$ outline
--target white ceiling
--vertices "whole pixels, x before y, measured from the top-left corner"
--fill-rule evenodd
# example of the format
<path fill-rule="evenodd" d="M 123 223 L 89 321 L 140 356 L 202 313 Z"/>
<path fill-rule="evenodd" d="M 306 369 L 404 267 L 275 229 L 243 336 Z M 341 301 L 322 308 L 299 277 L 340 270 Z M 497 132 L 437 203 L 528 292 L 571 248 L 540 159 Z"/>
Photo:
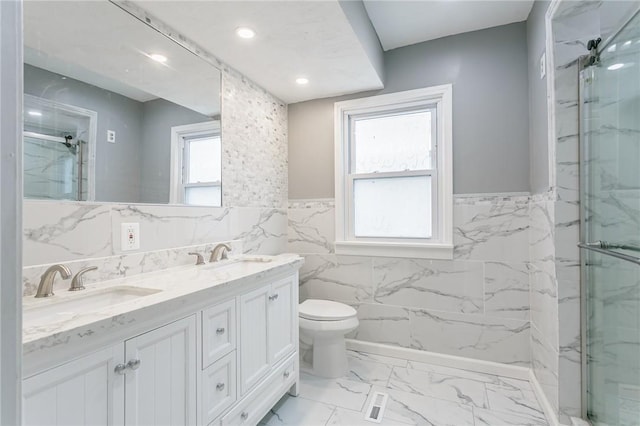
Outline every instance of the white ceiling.
<path fill-rule="evenodd" d="M 365 7 L 385 51 L 396 48 L 456 34 L 488 28 L 526 20 L 533 5 L 533 0 L 512 0 L 496 1 L 474 0 L 470 1 L 460 0 L 395 1 L 364 0 Z"/>
<path fill-rule="evenodd" d="M 135 1 L 139 6 L 262 86 L 287 103 L 382 88 L 383 84 L 353 28 L 337 0 L 323 1 L 175 1 Z M 249 41 L 236 37 L 235 28 L 245 25 L 255 30 L 257 36 Z M 295 84 L 296 77 L 307 77 L 310 82 L 305 87 Z"/>

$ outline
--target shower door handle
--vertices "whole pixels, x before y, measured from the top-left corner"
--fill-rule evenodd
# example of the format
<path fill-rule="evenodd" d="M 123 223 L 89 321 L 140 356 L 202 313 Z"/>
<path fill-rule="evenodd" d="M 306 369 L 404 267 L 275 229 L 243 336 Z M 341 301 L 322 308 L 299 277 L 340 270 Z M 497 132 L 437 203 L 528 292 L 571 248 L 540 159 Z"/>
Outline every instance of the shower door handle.
<path fill-rule="evenodd" d="M 609 244 L 599 241 L 596 242 L 582 243 L 577 244 L 580 248 L 592 251 L 609 256 L 639 265 L 640 265 L 640 258 L 624 254 L 611 249 L 612 248 L 618 248 L 622 249 L 635 250 L 635 246 L 613 245 Z"/>

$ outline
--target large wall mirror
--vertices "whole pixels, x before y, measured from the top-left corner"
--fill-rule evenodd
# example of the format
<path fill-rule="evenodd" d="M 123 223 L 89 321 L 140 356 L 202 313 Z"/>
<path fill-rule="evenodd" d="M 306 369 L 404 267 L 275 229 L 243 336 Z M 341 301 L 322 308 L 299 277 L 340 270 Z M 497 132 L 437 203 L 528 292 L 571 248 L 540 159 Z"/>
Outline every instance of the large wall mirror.
<path fill-rule="evenodd" d="M 42 199 L 134 203 L 167 203 L 221 206 L 221 114 L 220 97 L 221 75 L 218 69 L 108 1 L 34 1 L 24 3 L 24 198 Z"/>

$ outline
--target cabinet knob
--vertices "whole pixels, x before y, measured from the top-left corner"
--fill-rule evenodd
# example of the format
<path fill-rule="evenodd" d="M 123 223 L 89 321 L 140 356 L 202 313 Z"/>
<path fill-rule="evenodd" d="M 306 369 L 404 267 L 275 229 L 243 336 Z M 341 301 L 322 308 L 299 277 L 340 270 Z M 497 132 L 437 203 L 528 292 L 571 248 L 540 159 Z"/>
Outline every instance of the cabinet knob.
<path fill-rule="evenodd" d="M 225 332 L 225 328 L 221 327 L 216 329 L 216 334 L 223 334 Z"/>
<path fill-rule="evenodd" d="M 276 292 L 276 294 L 269 296 L 269 300 L 272 301 L 276 300 L 277 298 L 278 300 L 278 295 Z"/>
<path fill-rule="evenodd" d="M 240 416 L 243 421 L 247 420 L 249 414 L 247 413 L 249 412 L 242 412 L 241 416 Z"/>
<path fill-rule="evenodd" d="M 285 379 L 289 377 L 290 376 L 290 372 L 289 371 L 285 371 L 284 374 L 283 373 Z"/>
<path fill-rule="evenodd" d="M 134 360 L 130 360 L 127 364 L 126 367 L 132 370 L 136 370 L 139 368 L 140 364 L 140 360 L 138 359 L 132 359 Z"/>
<path fill-rule="evenodd" d="M 216 387 L 217 390 L 220 391 L 224 390 L 225 386 L 225 384 L 221 382 L 217 384 Z"/>
<path fill-rule="evenodd" d="M 124 364 L 117 364 L 114 369 L 114 372 L 119 375 L 124 375 L 126 372 L 127 366 Z"/>

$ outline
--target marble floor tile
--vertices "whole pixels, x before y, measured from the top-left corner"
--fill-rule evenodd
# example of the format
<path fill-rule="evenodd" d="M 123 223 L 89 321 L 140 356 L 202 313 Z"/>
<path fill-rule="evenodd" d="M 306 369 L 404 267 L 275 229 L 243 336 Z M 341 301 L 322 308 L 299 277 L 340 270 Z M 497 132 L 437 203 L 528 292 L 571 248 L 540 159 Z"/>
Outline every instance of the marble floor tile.
<path fill-rule="evenodd" d="M 489 384 L 486 387 L 490 410 L 512 414 L 536 420 L 546 421 L 545 416 L 537 400 L 533 391 L 521 390 L 515 390 Z"/>
<path fill-rule="evenodd" d="M 352 350 L 347 350 L 347 355 L 349 358 L 353 358 L 366 361 L 372 361 L 386 364 L 392 366 L 407 367 L 408 361 L 404 359 L 374 354 L 370 354 L 365 352 L 360 352 Z"/>
<path fill-rule="evenodd" d="M 334 379 L 327 379 L 313 376 L 306 373 L 301 373 L 301 377 L 300 396 L 304 398 L 357 411 L 362 410 L 372 385 L 342 378 Z"/>
<path fill-rule="evenodd" d="M 488 408 L 488 404 L 486 391 L 484 383 L 464 378 L 405 368 L 398 367 L 394 367 L 387 388 L 403 391 L 434 398 L 438 398 L 482 408 Z"/>
<path fill-rule="evenodd" d="M 350 356 L 348 358 L 348 369 L 346 377 L 350 380 L 366 383 L 374 385 L 386 386 L 392 371 L 393 367 L 387 364 L 355 358 Z"/>
<path fill-rule="evenodd" d="M 338 407 L 334 411 L 331 417 L 327 423 L 327 426 L 372 426 L 377 424 L 372 422 L 365 419 L 365 412 L 360 412 L 344 409 Z M 403 423 L 397 420 L 391 420 L 383 418 L 380 424 L 378 425 L 383 426 L 406 425 L 411 423 Z"/>
<path fill-rule="evenodd" d="M 413 361 L 408 361 L 407 368 L 434 373 L 441 375 L 446 375 L 475 381 L 486 384 L 490 384 L 504 388 L 515 390 L 521 390 L 533 392 L 533 389 L 528 381 L 493 375 L 491 374 L 477 372 L 432 364 Z"/>
<path fill-rule="evenodd" d="M 291 397 L 286 395 L 279 401 L 261 421 L 259 424 L 266 426 L 289 425 L 297 426 L 301 425 L 310 426 L 324 426 L 332 415 L 335 408 L 334 406 L 325 404 L 299 397 Z"/>
<path fill-rule="evenodd" d="M 524 417 L 512 414 L 482 409 L 478 408 L 474 408 L 474 414 L 475 426 L 531 426 L 548 425 L 547 421 L 536 418 L 528 417 Z"/>
<path fill-rule="evenodd" d="M 391 422 L 397 422 L 418 425 L 456 426 L 474 425 L 472 407 L 468 405 L 424 396 L 402 391 L 385 388 L 375 387 L 371 390 L 388 393 L 388 399 L 383 421 Z"/>

